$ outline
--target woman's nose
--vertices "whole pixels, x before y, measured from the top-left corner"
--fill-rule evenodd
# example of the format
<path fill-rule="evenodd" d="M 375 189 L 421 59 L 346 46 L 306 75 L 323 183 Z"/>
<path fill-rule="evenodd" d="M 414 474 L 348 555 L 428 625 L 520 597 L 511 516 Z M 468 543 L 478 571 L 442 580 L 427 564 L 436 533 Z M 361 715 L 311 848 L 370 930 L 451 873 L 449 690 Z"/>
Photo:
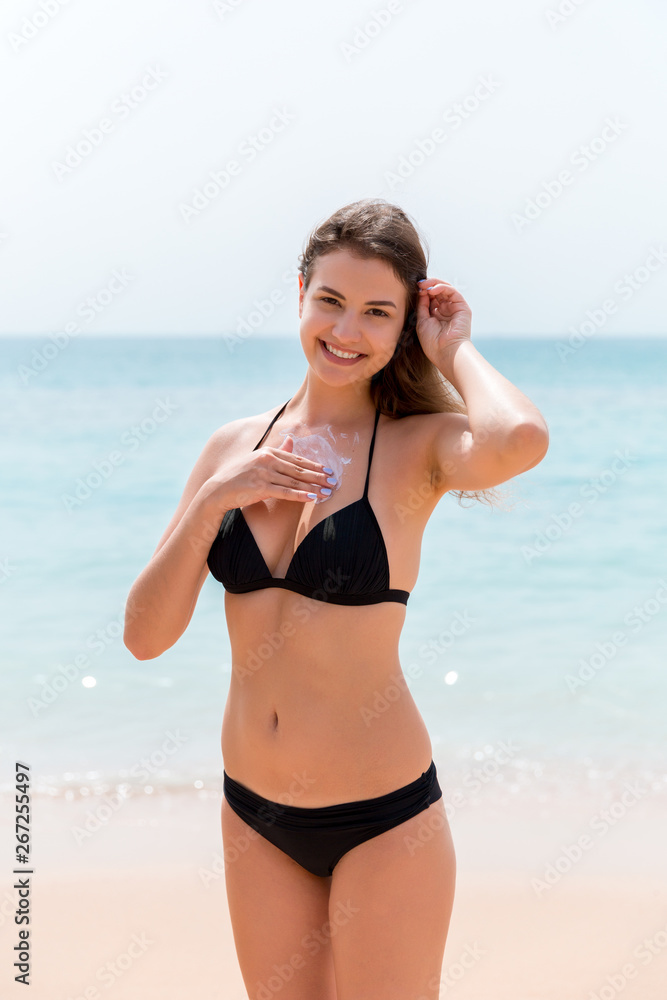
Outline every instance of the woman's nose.
<path fill-rule="evenodd" d="M 337 319 L 333 329 L 334 333 L 340 341 L 349 344 L 355 344 L 361 340 L 361 334 L 358 322 L 354 315 L 350 313 L 349 314 L 343 313 Z"/>

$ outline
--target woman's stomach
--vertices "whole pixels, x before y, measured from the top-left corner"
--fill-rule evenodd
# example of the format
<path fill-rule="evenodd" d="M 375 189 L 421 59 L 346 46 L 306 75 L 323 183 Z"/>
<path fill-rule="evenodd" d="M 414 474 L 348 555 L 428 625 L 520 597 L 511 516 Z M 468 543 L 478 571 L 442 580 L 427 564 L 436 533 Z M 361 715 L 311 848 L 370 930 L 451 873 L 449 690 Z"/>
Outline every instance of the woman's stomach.
<path fill-rule="evenodd" d="M 225 602 L 232 649 L 232 675 L 222 728 L 222 755 L 226 773 L 259 795 L 284 804 L 314 807 L 379 796 L 415 780 L 430 765 L 432 749 L 427 729 L 407 686 L 398 657 L 398 641 L 405 616 L 405 606 L 393 603 L 355 607 L 329 605 L 303 598 L 299 600 L 315 607 L 296 625 L 295 607 L 286 607 L 284 599 L 247 602 L 248 595 L 230 595 L 243 600 Z"/>

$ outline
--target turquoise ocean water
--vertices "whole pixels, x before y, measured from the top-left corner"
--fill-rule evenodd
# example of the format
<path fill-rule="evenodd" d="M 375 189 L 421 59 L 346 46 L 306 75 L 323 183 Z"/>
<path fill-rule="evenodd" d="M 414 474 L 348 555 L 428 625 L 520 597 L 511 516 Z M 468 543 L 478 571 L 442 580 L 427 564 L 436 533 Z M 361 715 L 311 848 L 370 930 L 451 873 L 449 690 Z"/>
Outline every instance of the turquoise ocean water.
<path fill-rule="evenodd" d="M 213 429 L 232 419 L 279 405 L 292 395 L 306 373 L 299 340 L 250 338 L 230 349 L 223 338 L 120 338 L 83 337 L 57 349 L 48 337 L 0 339 L 2 470 L 0 565 L 3 640 L 0 676 L 1 786 L 10 784 L 14 759 L 30 762 L 36 789 L 57 796 L 127 785 L 138 791 L 221 787 L 220 728 L 231 668 L 221 585 L 209 576 L 189 627 L 176 645 L 156 660 L 136 661 L 122 643 L 123 605 L 133 581 L 147 562 L 172 514 L 192 466 Z M 511 483 L 515 507 L 508 512 L 441 499 L 424 534 L 419 580 L 410 598 L 400 646 L 401 661 L 431 736 L 438 768 L 453 773 L 497 759 L 501 745 L 513 748 L 493 777 L 506 788 L 547 798 L 640 776 L 658 795 L 667 785 L 665 745 L 667 583 L 665 502 L 667 475 L 665 458 L 667 342 L 652 338 L 591 339 L 562 359 L 555 339 L 473 338 L 482 355 L 535 402 L 550 425 L 551 447 L 543 462 Z"/>

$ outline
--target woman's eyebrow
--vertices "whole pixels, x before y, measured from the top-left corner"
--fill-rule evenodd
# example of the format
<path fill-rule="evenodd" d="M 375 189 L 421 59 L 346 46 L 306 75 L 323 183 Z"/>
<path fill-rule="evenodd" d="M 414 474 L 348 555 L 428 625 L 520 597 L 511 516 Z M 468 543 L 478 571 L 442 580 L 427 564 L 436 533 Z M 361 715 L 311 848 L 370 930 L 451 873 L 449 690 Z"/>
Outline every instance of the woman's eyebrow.
<path fill-rule="evenodd" d="M 365 305 L 380 306 L 392 306 L 393 308 L 397 308 L 394 302 L 388 300 L 384 301 L 376 300 L 378 301 L 370 301 L 365 303 Z M 320 285 L 317 290 L 324 290 L 324 291 L 335 295 L 345 301 L 345 296 L 331 288 L 324 285 Z"/>

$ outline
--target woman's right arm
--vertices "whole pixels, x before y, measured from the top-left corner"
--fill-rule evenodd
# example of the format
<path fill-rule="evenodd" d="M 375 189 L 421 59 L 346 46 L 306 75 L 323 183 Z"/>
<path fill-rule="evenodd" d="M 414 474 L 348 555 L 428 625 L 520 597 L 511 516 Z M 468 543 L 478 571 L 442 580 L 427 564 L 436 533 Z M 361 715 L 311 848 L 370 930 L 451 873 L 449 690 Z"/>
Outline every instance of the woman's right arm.
<path fill-rule="evenodd" d="M 251 504 L 271 497 L 306 502 L 313 498 L 312 488 L 326 487 L 327 479 L 322 464 L 293 454 L 293 440 L 289 435 L 279 448 L 264 447 L 243 453 L 233 461 L 229 456 L 245 420 L 236 420 L 220 428 L 208 440 L 189 477 L 175 512 L 148 564 L 134 582 L 127 599 L 125 613 L 124 644 L 137 659 L 154 659 L 176 643 L 189 624 L 201 589 L 208 573 L 207 557 L 226 510 Z"/>
<path fill-rule="evenodd" d="M 229 424 L 216 431 L 207 442 L 188 479 L 177 508 L 149 562 L 134 582 L 127 599 L 125 613 L 124 644 L 138 660 L 151 659 L 160 655 L 177 641 L 189 624 L 201 589 L 208 573 L 207 556 L 226 509 L 221 491 L 212 489 L 208 482 L 219 467 L 229 439 L 234 435 Z"/>

